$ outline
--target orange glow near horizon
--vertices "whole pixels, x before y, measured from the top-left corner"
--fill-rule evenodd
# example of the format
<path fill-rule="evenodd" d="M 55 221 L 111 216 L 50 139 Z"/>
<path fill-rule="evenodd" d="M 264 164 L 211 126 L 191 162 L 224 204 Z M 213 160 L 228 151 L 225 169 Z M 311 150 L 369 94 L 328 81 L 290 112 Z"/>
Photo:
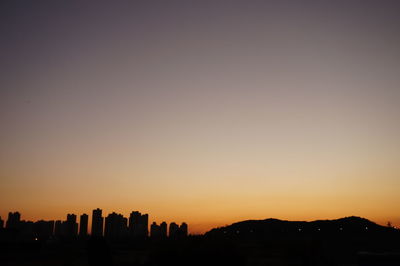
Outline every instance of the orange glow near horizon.
<path fill-rule="evenodd" d="M 214 228 L 229 225 L 236 222 L 247 220 L 260 220 L 270 218 L 274 218 L 283 220 L 298 221 L 309 221 L 331 219 L 335 219 L 350 216 L 350 211 L 348 215 L 339 215 L 335 216 L 333 215 L 321 216 L 320 213 L 312 215 L 308 215 L 294 214 L 286 216 L 278 216 L 274 215 L 270 216 L 257 216 L 253 214 L 243 215 L 236 215 L 228 213 L 225 215 L 228 217 L 221 216 L 217 214 L 217 218 L 211 215 L 203 216 L 202 219 L 195 220 L 191 219 L 186 219 L 179 216 L 152 216 L 150 213 L 149 221 L 150 223 L 154 221 L 158 223 L 165 221 L 168 223 L 175 222 L 180 223 L 185 222 L 189 224 L 189 234 L 202 234 Z M 79 215 L 85 213 L 89 215 L 89 233 L 91 226 L 91 218 L 92 210 L 82 210 L 78 211 L 63 212 L 61 215 L 61 211 L 57 212 L 52 212 L 48 214 L 42 212 L 39 216 L 37 213 L 23 212 L 21 214 L 21 219 L 29 221 L 48 220 L 66 220 L 66 213 L 73 213 L 77 215 L 77 221 L 79 224 Z M 385 216 L 372 216 L 362 215 L 357 215 L 368 219 L 381 225 L 386 225 L 388 221 L 393 221 L 395 217 Z M 118 213 L 122 213 L 125 217 L 129 217 L 130 211 L 117 211 Z M 107 216 L 112 210 L 108 211 L 103 208 L 103 217 Z M 1 216 L 3 220 L 7 219 L 7 213 L 3 212 Z M 391 224 L 395 226 L 399 227 L 399 223 Z M 279 213 L 278 211 L 273 213 Z"/>
<path fill-rule="evenodd" d="M 132 201 L 136 204 L 129 204 L 129 195 L 122 191 L 117 194 L 108 195 L 103 191 L 97 195 L 81 194 L 72 194 L 70 199 L 67 192 L 54 192 L 54 201 L 48 201 L 44 198 L 40 199 L 33 191 L 29 193 L 28 199 L 21 200 L 12 210 L 20 211 L 23 219 L 29 220 L 50 219 L 55 219 L 65 220 L 67 212 L 79 215 L 86 212 L 91 217 L 92 209 L 99 207 L 103 209 L 103 217 L 114 211 L 129 217 L 129 212 L 136 210 L 150 214 L 149 222 L 155 221 L 159 223 L 163 221 L 180 223 L 186 221 L 189 225 L 189 229 L 191 234 L 203 233 L 215 227 L 222 226 L 243 220 L 256 219 L 276 218 L 288 220 L 303 220 L 334 219 L 352 215 L 364 217 L 383 225 L 390 221 L 398 227 L 397 217 L 393 215 L 392 211 L 400 202 L 393 201 L 395 194 L 389 200 L 375 201 L 369 200 L 370 192 L 365 190 L 365 194 L 351 195 L 350 191 L 343 190 L 338 193 L 338 189 L 330 190 L 326 186 L 325 191 L 311 195 L 310 191 L 296 192 L 297 184 L 287 188 L 284 195 L 277 191 L 264 191 L 251 186 L 247 187 L 239 184 L 232 184 L 228 192 L 218 193 L 223 187 L 216 187 L 202 192 L 201 196 L 190 193 L 179 193 L 168 190 L 164 196 L 166 200 L 150 197 L 140 200 L 141 194 L 136 199 L 133 194 Z M 6 210 L 2 209 L 0 213 L 4 220 L 7 216 Z M 198 187 L 199 193 L 202 188 Z M 375 189 L 371 187 L 367 189 Z"/>

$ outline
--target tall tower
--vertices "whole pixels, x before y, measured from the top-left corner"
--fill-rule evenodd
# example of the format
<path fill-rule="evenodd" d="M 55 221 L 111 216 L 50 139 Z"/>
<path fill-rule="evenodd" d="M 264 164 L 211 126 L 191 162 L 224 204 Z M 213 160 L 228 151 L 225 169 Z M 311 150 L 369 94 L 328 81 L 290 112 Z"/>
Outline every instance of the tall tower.
<path fill-rule="evenodd" d="M 127 220 L 122 214 L 118 214 L 114 212 L 110 214 L 105 218 L 105 226 L 104 235 L 106 238 L 113 239 L 120 239 L 126 236 L 127 230 Z"/>
<path fill-rule="evenodd" d="M 92 218 L 92 236 L 103 236 L 103 223 L 102 210 L 98 208 L 94 210 L 93 209 Z"/>
<path fill-rule="evenodd" d="M 160 226 L 160 234 L 161 238 L 166 238 L 167 236 L 167 224 L 165 221 L 161 223 Z"/>
<path fill-rule="evenodd" d="M 150 227 L 150 236 L 151 238 L 156 239 L 160 238 L 161 234 L 160 233 L 160 226 L 155 222 L 153 222 Z"/>
<path fill-rule="evenodd" d="M 141 213 L 137 211 L 132 211 L 129 217 L 129 232 L 131 236 L 136 236 L 138 231 L 137 230 L 137 226 L 139 219 L 140 221 Z"/>
<path fill-rule="evenodd" d="M 180 233 L 182 237 L 186 237 L 188 234 L 188 226 L 184 221 L 180 226 Z"/>
<path fill-rule="evenodd" d="M 141 222 L 142 230 L 142 234 L 146 237 L 148 237 L 149 233 L 149 229 L 147 228 L 149 228 L 148 224 L 149 216 L 148 214 L 145 214 L 141 216 Z"/>
<path fill-rule="evenodd" d="M 54 235 L 57 237 L 62 237 L 64 233 L 63 230 L 63 224 L 61 220 L 56 220 L 58 221 L 55 221 L 54 231 Z"/>
<path fill-rule="evenodd" d="M 68 237 L 75 237 L 77 234 L 78 229 L 78 225 L 76 221 L 76 217 L 77 218 L 75 214 L 67 214 L 67 219 L 65 223 L 65 235 Z"/>
<path fill-rule="evenodd" d="M 6 223 L 6 228 L 13 228 L 15 229 L 19 227 L 20 222 L 20 218 L 21 216 L 19 212 L 13 212 L 15 213 L 9 212 L 8 217 L 8 219 Z"/>
<path fill-rule="evenodd" d="M 169 237 L 172 238 L 177 238 L 179 234 L 179 228 L 178 224 L 174 223 L 176 222 L 171 222 L 173 223 L 170 223 L 169 230 Z"/>
<path fill-rule="evenodd" d="M 82 214 L 80 217 L 80 225 L 79 236 L 83 237 L 87 236 L 88 230 L 88 215 L 86 214 Z"/>
<path fill-rule="evenodd" d="M 138 237 L 147 237 L 148 235 L 148 214 L 143 214 L 143 216 L 140 212 L 136 211 L 132 211 L 130 215 L 129 220 L 129 231 L 131 236 Z"/>

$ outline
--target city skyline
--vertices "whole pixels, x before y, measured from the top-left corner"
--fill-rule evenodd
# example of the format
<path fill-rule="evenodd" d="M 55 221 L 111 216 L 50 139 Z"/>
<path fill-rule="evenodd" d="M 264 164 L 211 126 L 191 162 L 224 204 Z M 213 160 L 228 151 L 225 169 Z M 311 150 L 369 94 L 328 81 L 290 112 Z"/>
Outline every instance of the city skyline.
<path fill-rule="evenodd" d="M 76 236 L 106 236 L 106 218 L 119 216 L 124 219 L 128 230 L 127 234 L 131 236 L 135 235 L 138 236 L 138 234 L 131 231 L 137 223 L 134 225 L 133 221 L 141 218 L 141 213 L 137 211 L 132 211 L 127 215 L 113 211 L 109 211 L 107 215 L 103 215 L 103 209 L 97 208 L 92 210 L 92 214 L 82 213 L 75 214 L 73 213 L 69 213 L 58 219 L 53 219 L 49 218 L 45 219 L 41 218 L 35 219 L 29 219 L 22 216 L 21 212 L 17 211 L 12 211 L 8 212 L 7 216 L 0 216 L 0 228 L 7 228 L 7 223 L 11 214 L 13 218 L 16 214 L 18 216 L 18 220 L 26 222 L 54 222 L 54 231 L 55 231 L 57 222 L 62 223 L 66 215 L 66 222 L 70 217 L 76 224 L 75 232 Z M 186 228 L 186 234 L 201 235 L 213 229 L 222 227 L 242 221 L 246 221 L 270 219 L 274 219 L 290 221 L 290 219 L 284 219 L 273 217 L 265 218 L 267 217 L 259 218 L 255 217 L 239 220 L 235 220 L 229 223 L 215 225 L 203 231 L 197 229 L 188 231 L 188 224 L 184 221 L 180 223 L 182 224 L 176 223 L 174 219 L 158 220 L 148 220 L 148 214 L 142 214 L 146 216 L 146 236 L 151 236 L 152 226 L 156 226 L 155 230 L 157 230 L 156 234 L 160 234 L 160 230 L 166 233 L 169 237 L 170 227 L 168 226 L 177 226 L 179 229 L 183 224 Z M 381 226 L 388 226 L 396 229 L 400 228 L 396 224 L 389 220 L 380 222 L 372 221 Z M 298 221 L 311 222 L 321 220 L 331 220 L 338 219 L 340 217 L 328 218 L 318 217 L 320 218 L 305 220 L 296 220 Z M 83 216 L 86 217 L 84 222 L 87 225 L 82 229 L 87 231 L 82 234 L 81 229 L 81 220 Z M 97 232 L 93 233 L 93 223 L 97 223 L 100 218 L 100 230 L 97 225 Z M 352 215 L 342 217 L 358 217 L 353 215 Z M 161 228 L 166 225 L 166 228 Z M 292 221 L 296 221 L 293 218 Z"/>
<path fill-rule="evenodd" d="M 146 210 L 156 222 L 187 222 L 191 233 L 200 233 L 241 220 L 273 218 L 306 221 L 352 216 L 365 217 L 382 225 L 389 222 L 400 228 L 400 104 L 400 2 L 388 0 L 291 1 L 287 0 L 255 1 L 158 1 L 70 1 L 58 3 L 49 0 L 26 2 L 4 0 L 0 4 L 0 214 L 4 221 L 10 211 L 20 211 L 27 220 L 64 220 L 67 214 L 88 214 L 90 218 L 94 207 L 101 206 L 103 214 L 115 212 L 129 218 L 132 209 Z"/>
<path fill-rule="evenodd" d="M 0 230 L 16 230 L 22 236 L 32 237 L 32 241 L 42 237 L 41 241 L 51 237 L 74 238 L 81 238 L 86 239 L 90 236 L 96 238 L 104 238 L 112 240 L 118 240 L 131 238 L 136 239 L 144 239 L 148 238 L 161 239 L 169 237 L 171 239 L 189 236 L 188 224 L 183 221 L 180 225 L 174 222 L 168 223 L 164 220 L 158 225 L 155 220 L 149 225 L 149 214 L 142 214 L 137 211 L 132 211 L 129 217 L 125 217 L 121 214 L 114 212 L 109 213 L 107 216 L 103 216 L 102 209 L 93 209 L 91 217 L 85 213 L 79 215 L 79 222 L 76 214 L 68 213 L 65 220 L 51 220 L 41 219 L 34 221 L 25 218 L 17 211 L 13 212 L 9 212 L 7 217 L 4 221 L 0 215 Z"/>

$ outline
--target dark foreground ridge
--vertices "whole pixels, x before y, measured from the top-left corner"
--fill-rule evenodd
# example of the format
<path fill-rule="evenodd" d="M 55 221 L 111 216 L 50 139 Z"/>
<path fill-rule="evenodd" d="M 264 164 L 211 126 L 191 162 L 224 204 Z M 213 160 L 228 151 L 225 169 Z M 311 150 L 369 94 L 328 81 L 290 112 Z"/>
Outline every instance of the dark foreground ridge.
<path fill-rule="evenodd" d="M 204 235 L 209 241 L 232 243 L 246 257 L 247 265 L 349 265 L 371 266 L 400 265 L 400 230 L 390 226 L 382 226 L 363 218 L 353 216 L 334 220 L 319 220 L 310 222 L 300 221 L 288 221 L 275 219 L 253 220 L 238 222 L 231 225 L 213 229 Z"/>
<path fill-rule="evenodd" d="M 386 227 L 382 226 L 363 218 L 354 216 L 331 220 L 318 220 L 310 222 L 302 221 L 289 221 L 270 218 L 271 219 L 259 220 L 249 220 L 235 223 L 231 225 L 219 228 L 213 229 L 204 235 L 208 237 L 213 237 L 239 239 L 264 239 L 285 237 L 316 236 L 326 236 L 330 235 L 335 236 L 365 236 L 366 234 L 389 233 L 395 233 L 398 231 L 393 227 Z"/>
<path fill-rule="evenodd" d="M 182 237 L 117 238 L 95 235 L 72 238 L 63 238 L 51 237 L 46 240 L 22 241 L 8 241 L 4 239 L 0 242 L 0 265 L 16 266 L 21 265 L 102 265 L 126 266 L 132 265 L 258 265 L 279 266 L 283 265 L 300 266 L 400 266 L 400 230 L 390 226 L 381 226 L 366 219 L 357 217 L 348 217 L 335 220 L 322 220 L 310 222 L 296 221 L 285 221 L 274 219 L 241 221 L 228 226 L 213 229 L 203 235 L 190 235 Z M 115 219 L 119 222 L 119 216 L 111 214 Z M 138 213 L 134 212 L 132 217 L 139 217 Z M 146 226 L 141 229 L 147 230 Z"/>

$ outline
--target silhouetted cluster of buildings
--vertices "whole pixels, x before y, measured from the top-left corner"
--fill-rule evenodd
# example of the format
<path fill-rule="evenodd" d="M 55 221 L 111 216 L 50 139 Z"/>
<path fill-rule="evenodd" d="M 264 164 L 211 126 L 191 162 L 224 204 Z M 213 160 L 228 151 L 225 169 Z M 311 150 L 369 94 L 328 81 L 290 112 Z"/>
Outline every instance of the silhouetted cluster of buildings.
<path fill-rule="evenodd" d="M 13 212 L 15 213 L 10 212 L 4 229 L 6 233 L 2 235 L 2 238 L 9 239 L 36 239 L 34 240 L 43 239 L 48 239 L 54 235 L 54 221 L 45 221 L 41 220 L 36 222 L 28 221 L 21 220 L 21 216 L 19 212 Z M 3 230 L 4 225 L 4 221 L 0 217 L 0 230 Z"/>
<path fill-rule="evenodd" d="M 182 223 L 179 227 L 177 223 L 172 222 L 169 227 L 169 233 L 170 237 L 175 238 L 179 238 L 187 235 L 188 233 L 188 227 L 186 223 Z"/>
<path fill-rule="evenodd" d="M 15 240 L 45 240 L 53 238 L 56 239 L 66 239 L 85 238 L 90 235 L 94 237 L 104 237 L 111 240 L 130 239 L 145 239 L 149 237 L 156 239 L 170 238 L 175 239 L 188 236 L 188 225 L 183 222 L 180 226 L 173 222 L 169 225 L 169 235 L 168 232 L 168 226 L 166 222 L 162 222 L 159 226 L 156 222 L 153 222 L 149 231 L 149 215 L 135 211 L 131 212 L 129 218 L 125 217 L 121 214 L 113 212 L 104 217 L 101 209 L 97 208 L 92 211 L 91 235 L 89 232 L 89 216 L 85 214 L 80 215 L 79 225 L 75 214 L 68 214 L 65 221 L 58 220 L 56 221 L 45 221 L 41 220 L 36 222 L 21 220 L 21 216 L 19 212 L 9 213 L 7 221 L 4 229 L 4 221 L 0 218 L 0 229 L 2 233 L 1 237 L 4 239 Z"/>

